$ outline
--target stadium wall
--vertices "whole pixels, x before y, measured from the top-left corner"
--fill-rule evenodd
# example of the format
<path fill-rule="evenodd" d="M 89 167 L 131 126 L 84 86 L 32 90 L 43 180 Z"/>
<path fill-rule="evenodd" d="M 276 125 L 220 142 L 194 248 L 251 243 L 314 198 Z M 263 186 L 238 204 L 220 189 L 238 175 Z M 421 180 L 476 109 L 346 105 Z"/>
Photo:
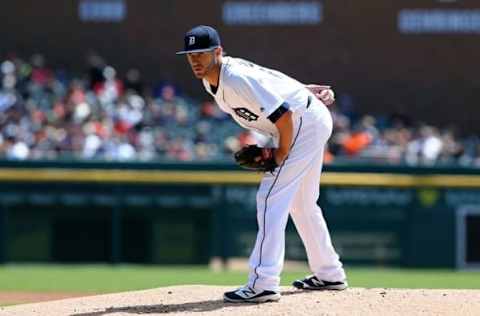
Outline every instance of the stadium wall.
<path fill-rule="evenodd" d="M 151 164 L 139 163 L 121 164 L 103 163 L 19 162 L 5 161 L 0 164 L 0 259 L 4 262 L 74 262 L 205 263 L 215 257 L 224 259 L 248 256 L 256 235 L 255 196 L 260 174 L 241 171 L 231 164 Z M 480 264 L 480 256 L 476 239 L 480 231 L 478 216 L 480 208 L 480 170 L 468 169 L 357 166 L 328 166 L 322 178 L 320 203 L 331 231 L 335 245 L 346 263 L 389 266 L 432 267 L 466 267 Z M 290 222 L 287 229 L 286 258 L 294 260 L 305 260 L 305 253 L 293 226 Z"/>

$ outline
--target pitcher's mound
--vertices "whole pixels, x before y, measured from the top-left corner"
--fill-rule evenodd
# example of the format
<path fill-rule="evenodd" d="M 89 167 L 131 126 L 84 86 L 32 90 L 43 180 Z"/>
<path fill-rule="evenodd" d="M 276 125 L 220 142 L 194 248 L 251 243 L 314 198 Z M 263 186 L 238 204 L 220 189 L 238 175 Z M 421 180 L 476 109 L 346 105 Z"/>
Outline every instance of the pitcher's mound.
<path fill-rule="evenodd" d="M 289 315 L 306 315 L 310 316 L 329 315 L 402 315 L 480 315 L 480 290 L 423 290 L 395 289 L 377 289 L 351 288 L 341 292 L 325 291 L 301 291 L 286 287 L 282 288 L 282 297 L 279 302 L 259 304 L 243 304 L 223 303 L 222 292 L 233 289 L 229 287 L 192 285 L 186 286 L 167 287 L 149 290 L 102 295 L 60 300 L 34 304 L 29 304 L 0 308 L 0 315 L 73 316 L 97 316 L 136 315 L 140 314 L 155 315 L 193 315 L 237 315 L 241 316 L 256 315 Z"/>

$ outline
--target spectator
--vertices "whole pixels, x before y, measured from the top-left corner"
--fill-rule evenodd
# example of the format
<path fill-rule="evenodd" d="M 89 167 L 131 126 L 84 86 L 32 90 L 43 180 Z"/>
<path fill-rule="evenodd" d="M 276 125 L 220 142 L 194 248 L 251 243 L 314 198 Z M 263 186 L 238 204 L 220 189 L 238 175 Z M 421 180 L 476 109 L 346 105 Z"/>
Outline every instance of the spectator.
<path fill-rule="evenodd" d="M 132 68 L 127 71 L 124 82 L 124 86 L 126 91 L 130 90 L 135 93 L 139 95 L 144 96 L 145 94 L 145 90 L 144 92 L 145 87 L 141 77 L 141 74 L 139 70 L 135 68 Z"/>
<path fill-rule="evenodd" d="M 17 160 L 34 159 L 58 159 L 64 157 L 76 159 L 99 159 L 119 161 L 138 160 L 142 161 L 161 160 L 183 161 L 223 159 L 230 160 L 233 152 L 248 144 L 257 143 L 265 144 L 269 141 L 252 133 L 243 132 L 226 118 L 227 114 L 221 112 L 215 104 L 209 101 L 199 103 L 179 94 L 177 87 L 171 84 L 162 84 L 157 94 L 149 95 L 150 88 L 143 79 L 139 70 L 134 68 L 129 69 L 123 78 L 97 54 L 93 53 L 88 56 L 85 76 L 74 76 L 50 67 L 44 56 L 36 53 L 27 61 L 13 55 L 0 62 L 0 157 Z M 454 164 L 480 167 L 480 139 L 476 136 L 460 138 L 450 129 L 443 130 L 423 124 L 414 128 L 407 117 L 396 115 L 389 119 L 368 115 L 360 116 L 355 112 L 356 106 L 352 95 L 341 93 L 337 105 L 330 108 L 334 121 L 334 131 L 325 154 L 325 164 L 342 160 L 396 164 L 403 163 L 414 165 Z"/>
<path fill-rule="evenodd" d="M 377 130 L 374 125 L 375 121 L 373 117 L 369 116 L 365 116 L 356 128 L 344 139 L 342 144 L 344 151 L 347 155 L 354 156 L 360 154 L 364 150 L 372 143 L 374 139 L 378 134 Z"/>

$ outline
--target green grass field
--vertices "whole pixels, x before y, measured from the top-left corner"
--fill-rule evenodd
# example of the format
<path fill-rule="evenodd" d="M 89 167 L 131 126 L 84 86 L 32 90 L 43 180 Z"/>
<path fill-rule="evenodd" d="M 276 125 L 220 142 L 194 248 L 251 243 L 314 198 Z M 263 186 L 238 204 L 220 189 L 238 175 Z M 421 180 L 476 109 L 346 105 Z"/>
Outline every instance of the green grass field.
<path fill-rule="evenodd" d="M 243 284 L 246 280 L 246 272 L 237 271 L 215 272 L 204 266 L 158 266 L 124 265 L 113 266 L 107 265 L 16 265 L 10 264 L 0 266 L 0 291 L 39 291 L 86 292 L 106 293 L 153 288 L 166 286 L 190 284 L 229 285 L 235 286 Z M 350 286 L 354 287 L 409 288 L 423 288 L 480 289 L 480 272 L 459 272 L 444 270 L 394 269 L 346 267 Z M 282 285 L 289 285 L 291 281 L 304 275 L 308 271 L 301 271 L 295 272 L 290 271 L 282 273 Z"/>

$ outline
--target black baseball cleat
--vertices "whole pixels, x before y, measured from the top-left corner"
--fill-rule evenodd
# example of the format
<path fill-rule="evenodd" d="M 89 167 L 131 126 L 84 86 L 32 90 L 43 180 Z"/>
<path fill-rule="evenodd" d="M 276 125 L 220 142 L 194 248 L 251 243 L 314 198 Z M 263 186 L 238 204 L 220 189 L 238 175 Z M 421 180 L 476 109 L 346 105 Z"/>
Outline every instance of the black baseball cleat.
<path fill-rule="evenodd" d="M 302 280 L 297 280 L 292 283 L 293 286 L 298 289 L 311 290 L 345 290 L 348 286 L 347 281 L 341 281 L 333 282 L 321 280 L 314 276 L 309 276 Z"/>
<path fill-rule="evenodd" d="M 261 303 L 274 301 L 278 301 L 281 296 L 279 292 L 272 291 L 266 290 L 257 290 L 253 289 L 248 286 L 244 286 L 234 291 L 226 292 L 224 294 L 224 302 L 241 303 Z"/>

